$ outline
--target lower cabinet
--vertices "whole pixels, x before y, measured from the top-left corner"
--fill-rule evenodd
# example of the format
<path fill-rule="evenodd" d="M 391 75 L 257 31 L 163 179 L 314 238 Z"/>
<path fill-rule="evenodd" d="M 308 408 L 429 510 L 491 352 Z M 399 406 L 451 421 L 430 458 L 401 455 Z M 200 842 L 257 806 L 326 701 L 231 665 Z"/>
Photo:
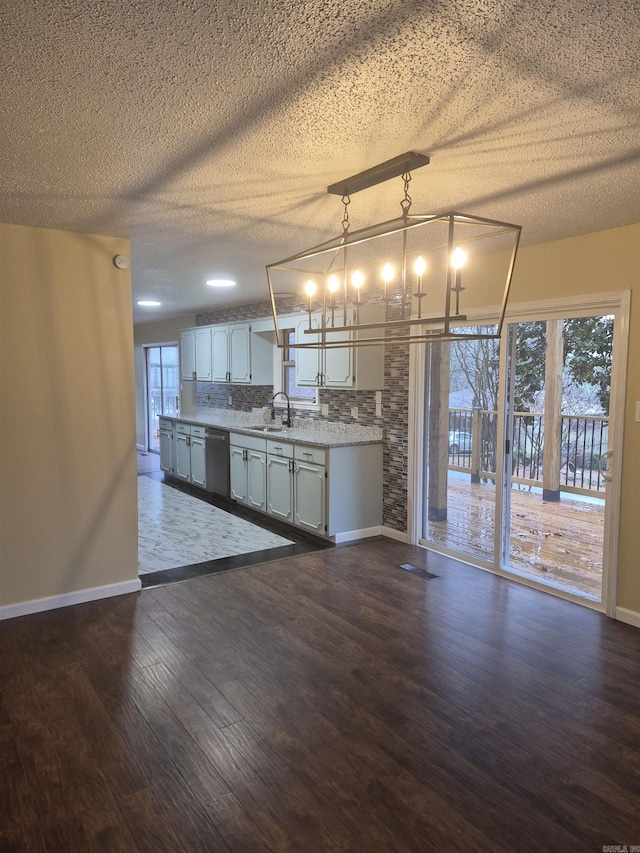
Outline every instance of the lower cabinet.
<path fill-rule="evenodd" d="M 325 487 L 326 473 L 324 449 L 308 448 L 283 442 L 267 441 L 267 512 L 273 516 L 319 535 L 325 535 Z"/>
<path fill-rule="evenodd" d="M 266 470 L 266 440 L 230 433 L 230 497 L 235 500 L 257 510 L 266 511 L 267 499 Z"/>
<path fill-rule="evenodd" d="M 371 535 L 380 526 L 382 519 L 382 444 L 324 448 L 273 439 L 256 438 L 232 433 L 230 437 L 231 447 L 231 497 L 247 506 L 264 511 L 273 517 L 317 535 L 333 538 L 337 541 L 345 541 L 357 534 Z"/>
<path fill-rule="evenodd" d="M 167 419 L 160 417 L 159 422 L 160 463 L 161 470 L 169 474 L 174 474 L 174 425 L 172 420 Z"/>
<path fill-rule="evenodd" d="M 174 457 L 173 474 L 178 478 L 202 488 L 206 488 L 205 432 L 205 428 L 193 425 L 177 423 L 174 434 Z"/>

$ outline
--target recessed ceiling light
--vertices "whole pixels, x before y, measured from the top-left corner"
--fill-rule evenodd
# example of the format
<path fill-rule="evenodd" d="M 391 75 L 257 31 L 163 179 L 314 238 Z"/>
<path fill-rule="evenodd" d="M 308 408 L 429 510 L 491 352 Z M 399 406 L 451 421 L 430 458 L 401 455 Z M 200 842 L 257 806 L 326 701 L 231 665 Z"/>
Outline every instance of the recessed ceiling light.
<path fill-rule="evenodd" d="M 228 287 L 235 286 L 236 284 L 235 280 L 225 279 L 211 279 L 206 281 L 206 284 L 213 287 Z"/>
<path fill-rule="evenodd" d="M 147 300 L 141 300 L 137 301 L 138 306 L 151 307 L 156 307 L 161 305 L 161 302 L 157 301 Z"/>

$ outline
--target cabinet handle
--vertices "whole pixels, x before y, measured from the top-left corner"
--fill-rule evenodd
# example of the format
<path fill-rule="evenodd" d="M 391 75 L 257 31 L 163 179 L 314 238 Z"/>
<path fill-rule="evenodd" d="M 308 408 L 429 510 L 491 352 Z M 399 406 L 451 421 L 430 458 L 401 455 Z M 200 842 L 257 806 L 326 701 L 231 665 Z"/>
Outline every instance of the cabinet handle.
<path fill-rule="evenodd" d="M 197 379 L 197 375 L 196 371 L 193 371 L 192 375 L 192 379 L 195 381 Z"/>
<path fill-rule="evenodd" d="M 308 457 L 313 457 L 313 453 L 311 452 L 303 452 L 303 456 Z"/>

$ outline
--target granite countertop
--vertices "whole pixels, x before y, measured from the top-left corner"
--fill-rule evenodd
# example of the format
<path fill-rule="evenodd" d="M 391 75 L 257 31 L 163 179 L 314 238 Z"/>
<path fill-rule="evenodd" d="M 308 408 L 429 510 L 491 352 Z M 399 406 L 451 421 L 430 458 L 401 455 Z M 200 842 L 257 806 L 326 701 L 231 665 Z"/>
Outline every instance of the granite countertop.
<path fill-rule="evenodd" d="M 192 413 L 184 413 L 178 416 L 162 416 L 174 421 L 203 426 L 210 426 L 242 434 L 271 438 L 322 447 L 333 447 L 382 443 L 384 431 L 378 427 L 361 426 L 356 424 L 299 418 L 295 418 L 292 428 L 283 427 L 275 431 L 267 428 L 278 425 L 282 410 L 278 410 L 275 421 L 270 420 L 268 409 L 259 409 L 252 412 L 239 412 L 234 410 L 216 409 L 199 409 Z"/>

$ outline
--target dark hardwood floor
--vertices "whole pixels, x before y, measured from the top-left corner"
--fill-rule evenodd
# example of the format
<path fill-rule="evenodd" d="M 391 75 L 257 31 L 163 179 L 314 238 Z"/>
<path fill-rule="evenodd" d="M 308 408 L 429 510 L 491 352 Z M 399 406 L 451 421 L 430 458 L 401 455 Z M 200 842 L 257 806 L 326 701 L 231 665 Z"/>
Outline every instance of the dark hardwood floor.
<path fill-rule="evenodd" d="M 11 851 L 365 851 L 600 851 L 604 845 L 640 845 L 640 631 L 580 607 L 415 548 L 380 539 L 213 575 L 125 596 L 0 623 L 0 851 Z M 406 561 L 439 576 L 430 581 L 398 567 Z"/>

